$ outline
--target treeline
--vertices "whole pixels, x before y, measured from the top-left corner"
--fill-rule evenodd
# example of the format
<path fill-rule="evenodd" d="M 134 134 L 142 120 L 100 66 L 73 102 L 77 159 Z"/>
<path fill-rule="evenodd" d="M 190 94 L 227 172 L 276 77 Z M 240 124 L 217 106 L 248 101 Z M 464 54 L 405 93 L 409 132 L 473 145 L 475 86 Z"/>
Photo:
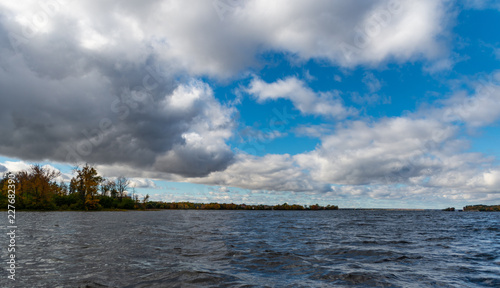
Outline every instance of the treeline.
<path fill-rule="evenodd" d="M 8 179 L 14 179 L 15 181 L 15 205 L 16 209 L 36 210 L 99 210 L 104 208 L 113 209 L 137 209 L 144 208 L 149 196 L 144 197 L 142 202 L 139 200 L 137 195 L 126 195 L 126 190 L 130 183 L 128 179 L 124 177 L 118 177 L 115 181 L 99 176 L 96 170 L 93 166 L 87 164 L 83 166 L 75 168 L 75 172 L 76 176 L 71 179 L 69 184 L 64 182 L 56 183 L 55 179 L 60 176 L 60 172 L 45 168 L 39 165 L 32 165 L 28 171 L 22 171 L 15 173 L 13 178 L 11 173 L 5 173 L 3 178 L 0 182 L 0 208 L 7 207 L 8 195 L 8 191 L 13 189 L 9 185 Z"/>
<path fill-rule="evenodd" d="M 164 202 L 151 201 L 146 204 L 146 209 L 189 209 L 212 210 L 338 210 L 338 206 L 333 205 L 321 206 L 317 204 L 308 206 L 299 205 L 295 204 L 290 205 L 286 203 L 282 204 L 274 205 L 251 205 L 245 204 L 223 203 L 212 203 L 206 204 L 202 203 L 180 202 L 170 202 L 172 203 Z"/>
<path fill-rule="evenodd" d="M 493 212 L 495 211 L 500 212 L 500 205 L 489 205 L 491 206 L 485 205 L 470 205 L 463 207 L 463 211 L 480 211 L 489 212 Z"/>
<path fill-rule="evenodd" d="M 15 173 L 6 172 L 0 182 L 0 208 L 6 209 L 8 202 L 9 191 L 13 188 L 8 179 L 15 179 L 15 208 L 21 210 L 91 210 L 114 209 L 195 209 L 218 210 L 337 210 L 338 206 L 333 205 L 323 206 L 317 205 L 304 206 L 295 204 L 291 205 L 286 203 L 279 205 L 256 205 L 216 203 L 209 203 L 173 202 L 149 201 L 149 194 L 140 199 L 134 192 L 130 196 L 127 192 L 130 182 L 126 177 L 119 177 L 115 180 L 107 179 L 99 175 L 96 169 L 88 163 L 83 166 L 75 168 L 75 175 L 68 184 L 64 182 L 58 182 L 54 181 L 60 176 L 60 172 L 51 170 L 38 165 L 32 165 L 28 171 L 22 171 Z"/>

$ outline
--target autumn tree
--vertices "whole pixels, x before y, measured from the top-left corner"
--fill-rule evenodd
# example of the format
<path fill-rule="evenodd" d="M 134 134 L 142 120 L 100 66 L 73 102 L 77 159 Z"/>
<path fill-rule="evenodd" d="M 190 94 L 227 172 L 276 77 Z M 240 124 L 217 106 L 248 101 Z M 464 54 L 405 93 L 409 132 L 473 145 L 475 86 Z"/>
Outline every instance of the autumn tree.
<path fill-rule="evenodd" d="M 8 203 L 9 205 L 8 199 L 9 201 L 8 194 L 8 190 L 12 190 L 8 186 L 13 184 L 9 183 L 9 179 L 11 179 L 10 174 L 13 174 L 9 172 L 8 172 L 4 174 L 2 179 L 0 181 L 0 203 L 1 207 L 7 207 Z"/>
<path fill-rule="evenodd" d="M 99 176 L 95 168 L 89 164 L 85 164 L 82 168 L 76 168 L 75 170 L 76 176 L 71 180 L 70 187 L 73 186 L 76 191 L 75 192 L 79 194 L 81 200 L 86 210 L 93 210 L 99 208 L 99 200 L 97 197 L 99 186 L 103 179 L 101 176 Z"/>
<path fill-rule="evenodd" d="M 40 165 L 32 165 L 28 171 L 22 171 L 17 173 L 15 178 L 16 180 L 16 192 L 19 205 L 24 208 L 33 209 L 54 209 L 54 205 L 52 198 L 58 193 L 59 187 L 54 181 L 60 175 L 59 171 L 52 170 L 48 168 L 45 168 Z"/>

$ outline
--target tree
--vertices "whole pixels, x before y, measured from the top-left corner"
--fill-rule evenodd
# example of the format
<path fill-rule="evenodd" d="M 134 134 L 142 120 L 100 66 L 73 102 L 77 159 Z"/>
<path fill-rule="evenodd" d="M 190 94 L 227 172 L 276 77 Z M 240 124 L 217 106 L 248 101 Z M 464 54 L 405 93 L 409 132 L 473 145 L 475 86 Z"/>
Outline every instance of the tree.
<path fill-rule="evenodd" d="M 144 196 L 143 200 L 143 204 L 147 203 L 150 197 L 149 194 L 146 194 L 146 196 Z"/>
<path fill-rule="evenodd" d="M 98 175 L 96 169 L 88 164 L 85 164 L 81 169 L 76 168 L 75 171 L 77 175 L 71 180 L 71 185 L 74 185 L 77 193 L 79 193 L 80 198 L 86 210 L 91 210 L 98 209 L 99 207 L 97 196 L 99 186 L 103 179 L 102 177 Z"/>
<path fill-rule="evenodd" d="M 59 191 L 58 191 L 60 196 L 64 196 L 68 195 L 68 185 L 62 181 L 60 181 L 59 186 Z"/>
<path fill-rule="evenodd" d="M 124 194 L 126 190 L 130 183 L 129 179 L 123 176 L 119 176 L 116 180 L 115 182 L 116 184 L 116 189 L 118 192 L 120 199 L 124 197 Z"/>
<path fill-rule="evenodd" d="M 108 192 L 110 196 L 113 198 L 116 198 L 118 193 L 116 187 L 116 182 L 109 179 L 107 179 L 103 181 L 101 185 L 101 189 L 102 195 L 107 195 Z"/>
<path fill-rule="evenodd" d="M 16 174 L 16 192 L 20 206 L 29 209 L 54 209 L 54 203 L 52 198 L 57 194 L 59 188 L 53 180 L 60 175 L 60 172 L 45 168 L 40 165 L 32 165 L 28 171 L 21 171 Z"/>

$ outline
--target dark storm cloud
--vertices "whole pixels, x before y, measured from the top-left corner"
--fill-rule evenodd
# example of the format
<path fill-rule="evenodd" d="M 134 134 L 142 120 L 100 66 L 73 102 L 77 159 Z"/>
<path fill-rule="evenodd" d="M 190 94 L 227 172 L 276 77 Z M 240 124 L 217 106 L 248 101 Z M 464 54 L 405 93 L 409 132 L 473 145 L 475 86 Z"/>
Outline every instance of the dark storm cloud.
<path fill-rule="evenodd" d="M 231 125 L 229 121 L 230 113 L 215 100 L 210 89 L 198 89 L 185 82 L 185 92 L 199 93 L 198 97 L 180 109 L 173 107 L 173 102 L 168 100 L 179 85 L 173 78 L 182 79 L 182 75 L 167 68 L 168 64 L 157 59 L 155 52 L 145 46 L 128 56 L 121 51 L 87 49 L 81 45 L 75 23 L 64 17 L 52 17 L 53 25 L 65 29 L 57 29 L 29 38 L 23 38 L 22 28 L 4 15 L 0 22 L 1 55 L 0 68 L 1 105 L 0 110 L 1 132 L 4 137 L 0 138 L 0 154 L 33 161 L 48 160 L 66 162 L 89 162 L 99 164 L 111 164 L 120 163 L 143 169 L 155 168 L 168 173 L 172 172 L 187 176 L 202 176 L 214 170 L 224 169 L 233 157 L 227 146 L 222 145 L 217 149 L 205 152 L 202 146 L 191 151 L 183 136 L 186 132 L 200 132 L 193 128 L 201 123 L 211 123 L 210 114 L 226 112 L 226 121 L 209 131 L 229 129 Z M 165 154 L 177 160 L 171 163 L 163 163 L 158 157 Z M 27 40 L 19 43 L 15 39 Z M 181 168 L 180 163 L 189 166 Z"/>

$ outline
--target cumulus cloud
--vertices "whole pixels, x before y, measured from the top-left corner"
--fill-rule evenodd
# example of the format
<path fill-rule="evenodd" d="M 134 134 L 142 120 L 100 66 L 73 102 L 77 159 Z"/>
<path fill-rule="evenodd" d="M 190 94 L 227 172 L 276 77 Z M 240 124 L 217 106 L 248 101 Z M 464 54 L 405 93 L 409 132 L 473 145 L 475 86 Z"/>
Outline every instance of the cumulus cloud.
<path fill-rule="evenodd" d="M 31 168 L 33 164 L 28 163 L 24 161 L 5 161 L 4 163 L 0 163 L 0 173 L 3 172 L 7 172 L 16 173 L 22 171 L 30 171 Z M 49 164 L 46 164 L 41 167 L 48 171 L 52 171 L 58 173 L 60 173 L 59 176 L 54 179 L 54 181 L 59 182 L 69 182 L 72 177 L 74 176 L 73 173 L 62 173 L 60 170 L 53 166 Z"/>
<path fill-rule="evenodd" d="M 344 3 L 320 0 L 312 1 L 275 1 L 271 4 L 263 0 L 239 1 L 221 14 L 211 1 L 166 1 L 152 0 L 139 3 L 118 1 L 96 2 L 82 2 L 72 1 L 71 5 L 59 5 L 51 10 L 44 9 L 35 1 L 25 1 L 3 4 L 11 30 L 24 37 L 22 30 L 34 30 L 38 38 L 57 35 L 59 40 L 71 38 L 74 45 L 83 48 L 88 52 L 102 51 L 109 56 L 115 53 L 130 60 L 138 55 L 153 51 L 176 67 L 195 73 L 205 73 L 223 76 L 231 76 L 245 67 L 258 65 L 255 55 L 269 51 L 284 51 L 304 59 L 316 58 L 323 59 L 345 66 L 364 64 L 375 64 L 392 58 L 403 61 L 415 57 L 433 58 L 440 53 L 442 44 L 438 39 L 443 37 L 447 23 L 445 1 L 407 1 L 381 0 L 366 2 L 362 5 L 355 3 Z M 47 21 L 32 20 L 34 15 L 42 15 L 39 11 L 49 11 Z"/>
<path fill-rule="evenodd" d="M 461 122 L 465 123 L 471 127 L 478 127 L 487 125 L 496 122 L 500 117 L 500 72 L 496 71 L 488 76 L 472 82 L 474 93 L 470 94 L 464 91 L 459 91 L 447 99 L 442 101 L 443 108 L 434 109 L 435 117 L 441 117 L 442 121 L 447 122 Z"/>
<path fill-rule="evenodd" d="M 245 154 L 237 154 L 235 162 L 224 171 L 214 172 L 203 178 L 186 179 L 191 182 L 213 185 L 230 186 L 254 190 L 291 191 L 311 191 L 322 192 L 329 191 L 330 187 L 325 183 L 315 181 L 294 161 L 293 157 L 287 154 L 282 155 L 270 154 L 261 157 Z"/>
<path fill-rule="evenodd" d="M 32 160 L 75 161 L 80 160 L 104 165 L 117 163 L 187 176 L 201 176 L 227 167 L 232 157 L 229 147 L 223 143 L 230 135 L 230 109 L 219 104 L 209 87 L 191 79 L 201 75 L 227 77 L 259 64 L 256 58 L 260 53 L 279 50 L 296 55 L 301 59 L 319 58 L 347 66 L 380 61 L 390 58 L 407 59 L 416 55 L 432 56 L 438 44 L 436 37 L 442 32 L 440 18 L 445 9 L 437 1 L 423 1 L 413 4 L 382 0 L 363 5 L 325 1 L 276 2 L 271 5 L 266 1 L 256 0 L 239 3 L 222 20 L 210 1 L 152 1 L 137 3 L 119 1 L 95 2 L 53 2 L 45 4 L 34 1 L 1 2 L 2 14 L 0 21 L 1 55 L 0 84 L 6 100 L 1 107 L 2 133 L 14 132 L 13 136 L 0 141 L 0 154 Z M 344 118 L 355 112 L 343 106 L 334 92 L 314 93 L 297 79 L 290 78 L 269 84 L 256 79 L 250 87 L 261 98 L 289 98 L 304 113 Z M 381 31 L 371 35 L 371 40 L 362 50 L 347 61 L 340 44 L 352 42 L 356 29 L 367 30 L 376 15 Z"/>
<path fill-rule="evenodd" d="M 14 173 L 22 171 L 25 171 L 30 169 L 31 165 L 27 163 L 24 161 L 6 161 L 0 165 L 6 169 L 3 171 L 7 172 L 11 172 Z"/>
<path fill-rule="evenodd" d="M 307 1 L 302 2 L 276 1 L 270 6 L 267 1 L 248 1 L 244 7 L 236 10 L 227 23 L 234 24 L 243 31 L 248 31 L 249 23 L 253 23 L 251 30 L 253 35 L 259 35 L 256 42 L 266 43 L 263 48 L 288 51 L 304 59 L 313 58 L 327 59 L 343 66 L 351 66 L 361 64 L 375 64 L 390 58 L 405 60 L 422 54 L 431 59 L 440 53 L 440 44 L 437 39 L 443 32 L 443 28 L 447 26 L 444 14 L 446 10 L 441 1 L 372 1 L 363 5 L 326 1 Z"/>
<path fill-rule="evenodd" d="M 426 117 L 418 114 L 375 121 L 355 121 L 342 124 L 334 129 L 327 127 L 303 128 L 301 133 L 321 138 L 321 143 L 315 150 L 296 155 L 268 155 L 260 157 L 233 153 L 227 142 L 234 134 L 234 108 L 221 104 L 207 83 L 196 79 L 237 77 L 262 64 L 261 54 L 278 51 L 301 62 L 313 59 L 348 68 L 360 65 L 376 66 L 391 61 L 401 62 L 423 58 L 429 72 L 451 68 L 445 41 L 450 21 L 447 15 L 447 1 L 405 1 L 383 0 L 368 1 L 361 5 L 352 1 L 275 1 L 253 0 L 237 2 L 221 15 L 211 1 L 72 1 L 71 5 L 59 0 L 46 5 L 34 1 L 4 1 L 0 3 L 0 85 L 2 89 L 2 102 L 0 106 L 0 134 L 10 136 L 0 138 L 0 154 L 27 160 L 68 162 L 85 161 L 97 164 L 103 175 L 163 179 L 278 191 L 330 191 L 330 184 L 346 184 L 343 193 L 366 193 L 375 197 L 391 197 L 402 191 L 394 188 L 386 194 L 380 189 L 356 187 L 360 184 L 387 185 L 402 183 L 413 186 L 408 193 L 434 193 L 440 186 L 460 191 L 460 186 L 491 194 L 498 186 L 498 171 L 479 155 L 463 153 L 463 144 L 456 140 L 459 127 L 452 124 L 463 122 L 473 128 L 491 123 L 500 116 L 498 84 L 480 85 L 473 95 L 457 93 L 442 103 L 441 108 L 425 110 Z M 245 90 L 261 102 L 287 98 L 303 115 L 317 115 L 342 120 L 357 114 L 357 110 L 345 106 L 338 91 L 316 92 L 294 76 L 268 83 L 255 77 Z M 372 94 L 381 89 L 381 82 L 367 72 L 364 82 Z M 360 96 L 359 103 L 374 103 L 381 99 Z M 469 1 L 471 7 L 485 7 L 482 1 Z M 0 169 L 16 169 L 15 164 L 3 163 Z M 273 133 L 265 137 L 280 137 L 284 134 Z M 484 171 L 478 171 L 477 166 L 487 165 Z M 151 183 L 138 181 L 137 187 Z M 341 82 L 342 78 L 336 74 L 335 81 Z"/>
<path fill-rule="evenodd" d="M 338 91 L 326 92 L 315 92 L 302 81 L 294 77 L 289 77 L 272 83 L 268 83 L 258 78 L 254 78 L 245 91 L 255 97 L 259 103 L 269 100 L 276 100 L 281 98 L 290 100 L 298 110 L 305 114 L 320 115 L 340 119 L 357 114 L 356 109 L 345 107 Z"/>
<path fill-rule="evenodd" d="M 322 137 L 322 145 L 312 152 L 296 155 L 295 158 L 301 167 L 309 169 L 314 179 L 330 183 L 345 184 L 401 183 L 408 182 L 411 178 L 430 174 L 434 168 L 440 167 L 439 162 L 428 155 L 429 150 L 449 139 L 454 135 L 455 131 L 454 127 L 448 127 L 436 121 L 423 119 L 415 120 L 404 118 L 390 118 L 371 124 L 360 121 L 354 122 L 336 130 L 334 134 Z"/>
<path fill-rule="evenodd" d="M 129 186 L 135 188 L 157 188 L 157 186 L 155 183 L 155 182 L 150 179 L 144 178 L 132 178 L 128 180 L 130 181 L 130 182 Z"/>
<path fill-rule="evenodd" d="M 0 140 L 0 154 L 34 161 L 49 160 L 63 162 L 89 162 L 99 164 L 120 163 L 145 168 L 154 167 L 163 171 L 188 175 L 201 175 L 213 169 L 223 169 L 232 158 L 232 153 L 223 141 L 230 136 L 232 127 L 231 116 L 233 112 L 232 108 L 222 106 L 214 97 L 209 85 L 194 80 L 168 89 L 172 91 L 147 90 L 143 85 L 136 89 L 131 83 L 140 83 L 148 75 L 146 63 L 121 69 L 110 69 L 97 65 L 92 71 L 84 72 L 77 76 L 70 76 L 59 79 L 53 79 L 43 71 L 34 71 L 33 66 L 37 67 L 38 56 L 29 61 L 17 56 L 5 63 L 0 71 L 0 83 L 8 100 L 1 106 L 2 133 L 11 135 Z M 181 160 L 193 165 L 192 170 L 175 166 Z M 124 66 L 132 63 L 123 62 Z"/>
<path fill-rule="evenodd" d="M 462 123 L 471 128 L 477 128 L 497 122 L 500 118 L 498 81 L 500 77 L 498 71 L 470 83 L 476 89 L 470 94 L 460 91 L 455 92 L 447 100 L 441 100 L 433 107 L 423 107 L 416 112 L 405 116 L 379 119 L 371 121 L 361 120 L 344 123 L 331 132 L 315 134 L 321 138 L 321 144 L 315 150 L 293 156 L 300 167 L 309 171 L 312 178 L 322 182 L 345 185 L 347 187 L 354 185 L 369 185 L 351 190 L 355 192 L 374 197 L 373 191 L 394 191 L 387 194 L 380 192 L 388 197 L 399 193 L 400 189 L 394 189 L 393 185 L 404 185 L 406 195 L 417 193 L 433 195 L 447 195 L 452 199 L 486 199 L 498 193 L 498 168 L 491 157 L 486 157 L 479 153 L 467 152 L 468 142 L 459 136 L 465 132 Z M 375 190 L 375 186 L 384 189 Z"/>
<path fill-rule="evenodd" d="M 161 50 L 153 46 L 156 40 L 145 37 L 149 28 L 143 20 L 149 19 L 155 6 L 163 6 L 159 1 L 137 4 L 114 1 L 103 3 L 74 3 L 68 5 L 52 2 L 46 6 L 33 0 L 20 3 L 1 3 L 3 12 L 0 18 L 0 52 L 5 60 L 0 63 L 0 80 L 3 96 L 0 119 L 3 123 L 0 132 L 11 136 L 0 139 L 0 154 L 33 161 L 86 162 L 97 164 L 121 164 L 140 169 L 147 169 L 190 176 L 197 176 L 225 168 L 232 158 L 232 153 L 224 141 L 231 135 L 233 109 L 222 105 L 216 100 L 209 86 L 188 76 L 172 61 L 160 58 Z"/>

